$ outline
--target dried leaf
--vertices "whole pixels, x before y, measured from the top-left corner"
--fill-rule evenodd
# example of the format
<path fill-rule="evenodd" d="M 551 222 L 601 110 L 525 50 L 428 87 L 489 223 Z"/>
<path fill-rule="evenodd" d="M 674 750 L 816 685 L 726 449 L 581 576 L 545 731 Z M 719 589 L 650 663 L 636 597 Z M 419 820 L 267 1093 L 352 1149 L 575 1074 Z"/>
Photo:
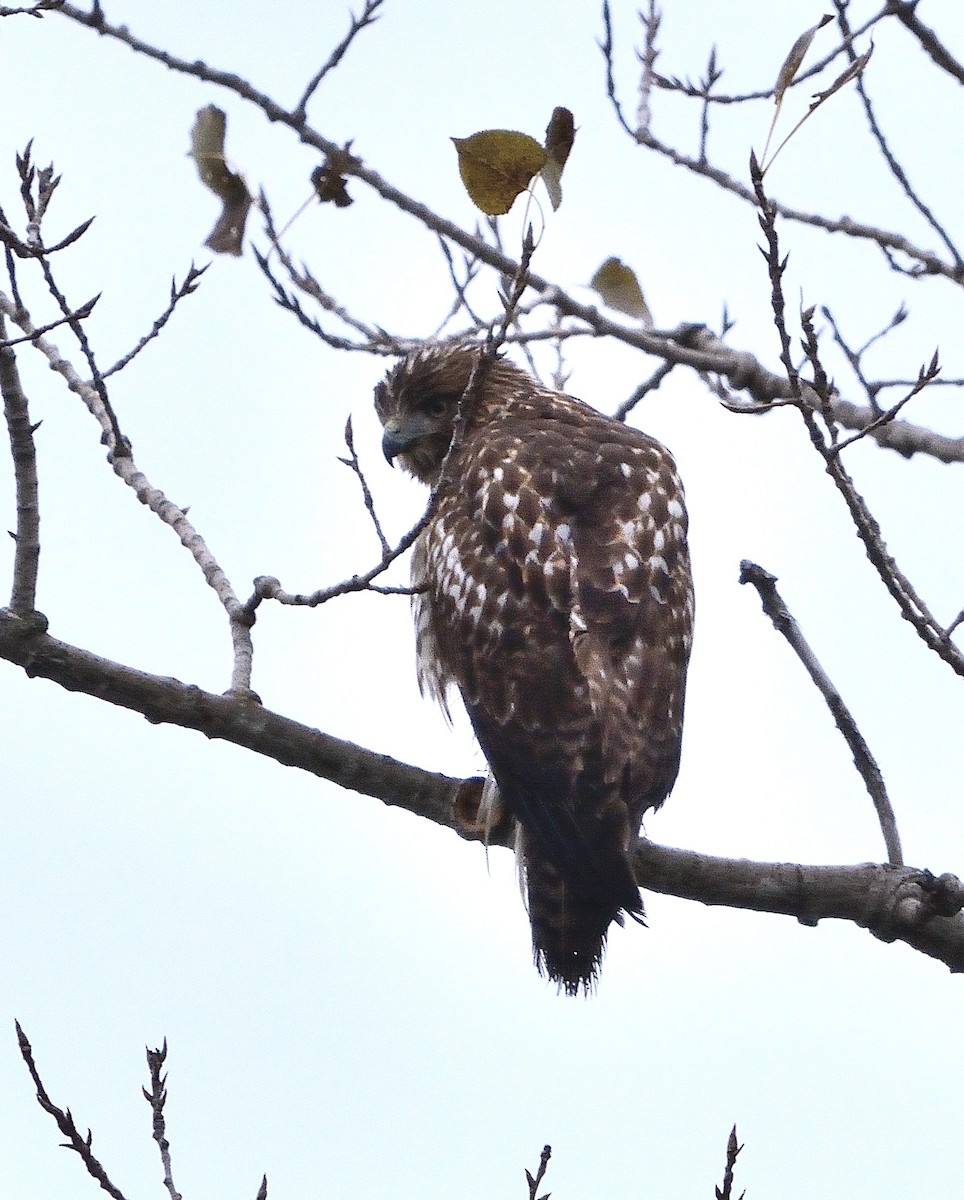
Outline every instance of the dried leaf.
<path fill-rule="evenodd" d="M 506 130 L 489 130 L 476 133 L 465 139 L 452 138 L 458 157 L 460 175 L 467 192 L 475 205 L 489 216 L 497 216 L 508 212 L 514 201 L 529 185 L 534 176 L 542 170 L 547 160 L 546 150 L 534 139 L 523 133 Z"/>
<path fill-rule="evenodd" d="M 590 285 L 600 296 L 607 306 L 639 319 L 647 328 L 651 328 L 653 324 L 652 316 L 647 305 L 637 278 L 633 270 L 616 257 L 609 257 L 598 269 L 593 276 Z"/>
<path fill-rule="evenodd" d="M 555 107 L 546 130 L 545 148 L 547 160 L 542 170 L 542 177 L 554 210 L 558 209 L 562 200 L 560 181 L 562 172 L 574 142 L 575 130 L 573 114 L 566 107 Z"/>
<path fill-rule="evenodd" d="M 810 109 L 814 109 L 862 73 L 868 64 L 874 49 L 872 42 L 867 51 L 851 62 L 844 72 L 825 90 L 815 94 Z"/>
<path fill-rule="evenodd" d="M 768 160 L 766 154 L 780 109 L 778 100 L 763 156 L 765 164 L 762 168 L 761 178 L 772 165 L 779 153 L 810 116 L 827 100 L 864 71 L 871 57 L 874 47 L 872 42 L 867 51 L 853 61 L 827 89 L 815 94 L 807 111 L 786 136 Z"/>
<path fill-rule="evenodd" d="M 216 253 L 241 254 L 246 220 L 252 200 L 243 176 L 229 168 L 225 156 L 226 113 L 216 106 L 210 105 L 198 111 L 191 133 L 191 155 L 194 159 L 201 182 L 222 200 L 222 212 L 205 244 Z"/>
<path fill-rule="evenodd" d="M 784 94 L 796 76 L 817 32 L 834 18 L 830 14 L 824 14 L 818 23 L 807 30 L 797 38 L 779 71 L 774 90 L 774 97 L 777 107 L 781 105 Z"/>
<path fill-rule="evenodd" d="M 350 151 L 350 140 L 344 147 L 329 154 L 324 163 L 312 171 L 310 179 L 320 202 L 333 202 L 336 207 L 348 207 L 353 201 L 347 191 L 347 175 L 350 164 L 354 161 Z"/>

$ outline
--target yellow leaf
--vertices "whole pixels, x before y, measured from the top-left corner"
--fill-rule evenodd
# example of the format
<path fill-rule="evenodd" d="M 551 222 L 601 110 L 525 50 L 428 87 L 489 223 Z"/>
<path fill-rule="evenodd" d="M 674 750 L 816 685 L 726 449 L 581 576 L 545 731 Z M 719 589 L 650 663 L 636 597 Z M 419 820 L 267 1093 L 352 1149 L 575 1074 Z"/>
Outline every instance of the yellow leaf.
<path fill-rule="evenodd" d="M 245 223 L 252 200 L 243 176 L 228 167 L 225 155 L 226 114 L 216 106 L 210 105 L 197 112 L 195 123 L 191 131 L 191 155 L 194 159 L 201 182 L 222 200 L 222 213 L 205 244 L 217 253 L 241 254 Z"/>
<path fill-rule="evenodd" d="M 593 276 L 590 285 L 600 296 L 607 306 L 639 319 L 647 328 L 652 328 L 653 322 L 651 314 L 634 271 L 616 257 L 609 257 L 598 269 Z"/>
<path fill-rule="evenodd" d="M 522 133 L 506 130 L 489 130 L 476 133 L 465 139 L 453 138 L 458 156 L 460 174 L 464 185 L 474 204 L 489 216 L 497 216 L 508 212 L 517 196 L 527 188 L 533 178 L 546 164 L 546 151 L 532 138 Z"/>
<path fill-rule="evenodd" d="M 566 107 L 556 107 L 553 111 L 546 133 L 545 148 L 547 160 L 542 170 L 542 176 L 553 209 L 557 210 L 562 200 L 562 194 L 560 182 L 562 172 L 574 142 L 575 130 L 573 114 Z"/>

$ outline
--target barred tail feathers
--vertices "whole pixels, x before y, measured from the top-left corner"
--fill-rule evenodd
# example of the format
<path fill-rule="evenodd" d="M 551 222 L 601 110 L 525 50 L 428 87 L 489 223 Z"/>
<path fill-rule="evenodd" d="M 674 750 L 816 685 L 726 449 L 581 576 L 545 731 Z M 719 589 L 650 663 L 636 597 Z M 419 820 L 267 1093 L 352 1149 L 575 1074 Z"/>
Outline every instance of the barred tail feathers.
<path fill-rule="evenodd" d="M 537 969 L 569 995 L 592 992 L 599 973 L 610 926 L 614 921 L 621 924 L 624 910 L 640 920 L 643 916 L 643 906 L 627 857 L 623 858 L 623 869 L 614 873 L 622 879 L 609 878 L 607 886 L 588 886 L 582 881 L 567 880 L 558 866 L 544 854 L 538 838 L 531 838 L 521 826 L 517 842 L 517 858 L 524 887 L 532 934 L 533 955 Z"/>

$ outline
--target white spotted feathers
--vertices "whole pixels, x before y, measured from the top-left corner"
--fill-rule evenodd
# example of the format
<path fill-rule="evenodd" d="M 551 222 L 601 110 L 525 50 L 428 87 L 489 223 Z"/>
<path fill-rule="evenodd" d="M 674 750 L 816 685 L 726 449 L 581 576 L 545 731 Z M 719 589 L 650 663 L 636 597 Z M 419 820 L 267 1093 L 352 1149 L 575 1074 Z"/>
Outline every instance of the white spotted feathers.
<path fill-rule="evenodd" d="M 665 801 L 678 772 L 686 671 L 692 635 L 693 603 L 682 487 L 670 453 L 654 440 L 564 394 L 543 387 L 513 364 L 496 359 L 466 412 L 459 407 L 479 351 L 469 344 L 428 344 L 402 361 L 376 390 L 376 407 L 385 429 L 384 452 L 435 489 L 434 511 L 413 555 L 414 606 L 419 680 L 424 692 L 444 704 L 447 687 L 458 686 L 503 802 L 518 824 L 537 965 L 569 993 L 593 986 L 609 926 L 623 912 L 643 912 L 628 854 L 644 813 Z M 458 420 L 461 437 L 449 450 Z"/>

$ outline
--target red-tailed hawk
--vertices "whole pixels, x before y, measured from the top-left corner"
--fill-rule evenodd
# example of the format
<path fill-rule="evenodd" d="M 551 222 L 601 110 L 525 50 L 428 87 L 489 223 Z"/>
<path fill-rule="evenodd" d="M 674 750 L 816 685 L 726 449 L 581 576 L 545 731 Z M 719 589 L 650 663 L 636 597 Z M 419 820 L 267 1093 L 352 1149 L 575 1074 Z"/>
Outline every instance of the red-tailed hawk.
<path fill-rule="evenodd" d="M 682 487 L 671 455 L 653 439 L 561 392 L 546 388 L 504 358 L 492 362 L 462 403 L 480 347 L 465 343 L 428 343 L 403 359 L 374 391 L 385 453 L 435 491 L 435 510 L 415 546 L 411 579 L 425 589 L 414 596 L 419 681 L 423 691 L 443 703 L 448 685 L 457 684 L 503 803 L 518 826 L 517 851 L 525 884 L 537 967 L 570 994 L 590 990 L 598 973 L 609 926 L 624 912 L 640 918 L 644 911 L 629 856 L 645 810 L 659 808 L 675 783 L 679 765 L 685 679 L 692 634 L 693 600 Z"/>

